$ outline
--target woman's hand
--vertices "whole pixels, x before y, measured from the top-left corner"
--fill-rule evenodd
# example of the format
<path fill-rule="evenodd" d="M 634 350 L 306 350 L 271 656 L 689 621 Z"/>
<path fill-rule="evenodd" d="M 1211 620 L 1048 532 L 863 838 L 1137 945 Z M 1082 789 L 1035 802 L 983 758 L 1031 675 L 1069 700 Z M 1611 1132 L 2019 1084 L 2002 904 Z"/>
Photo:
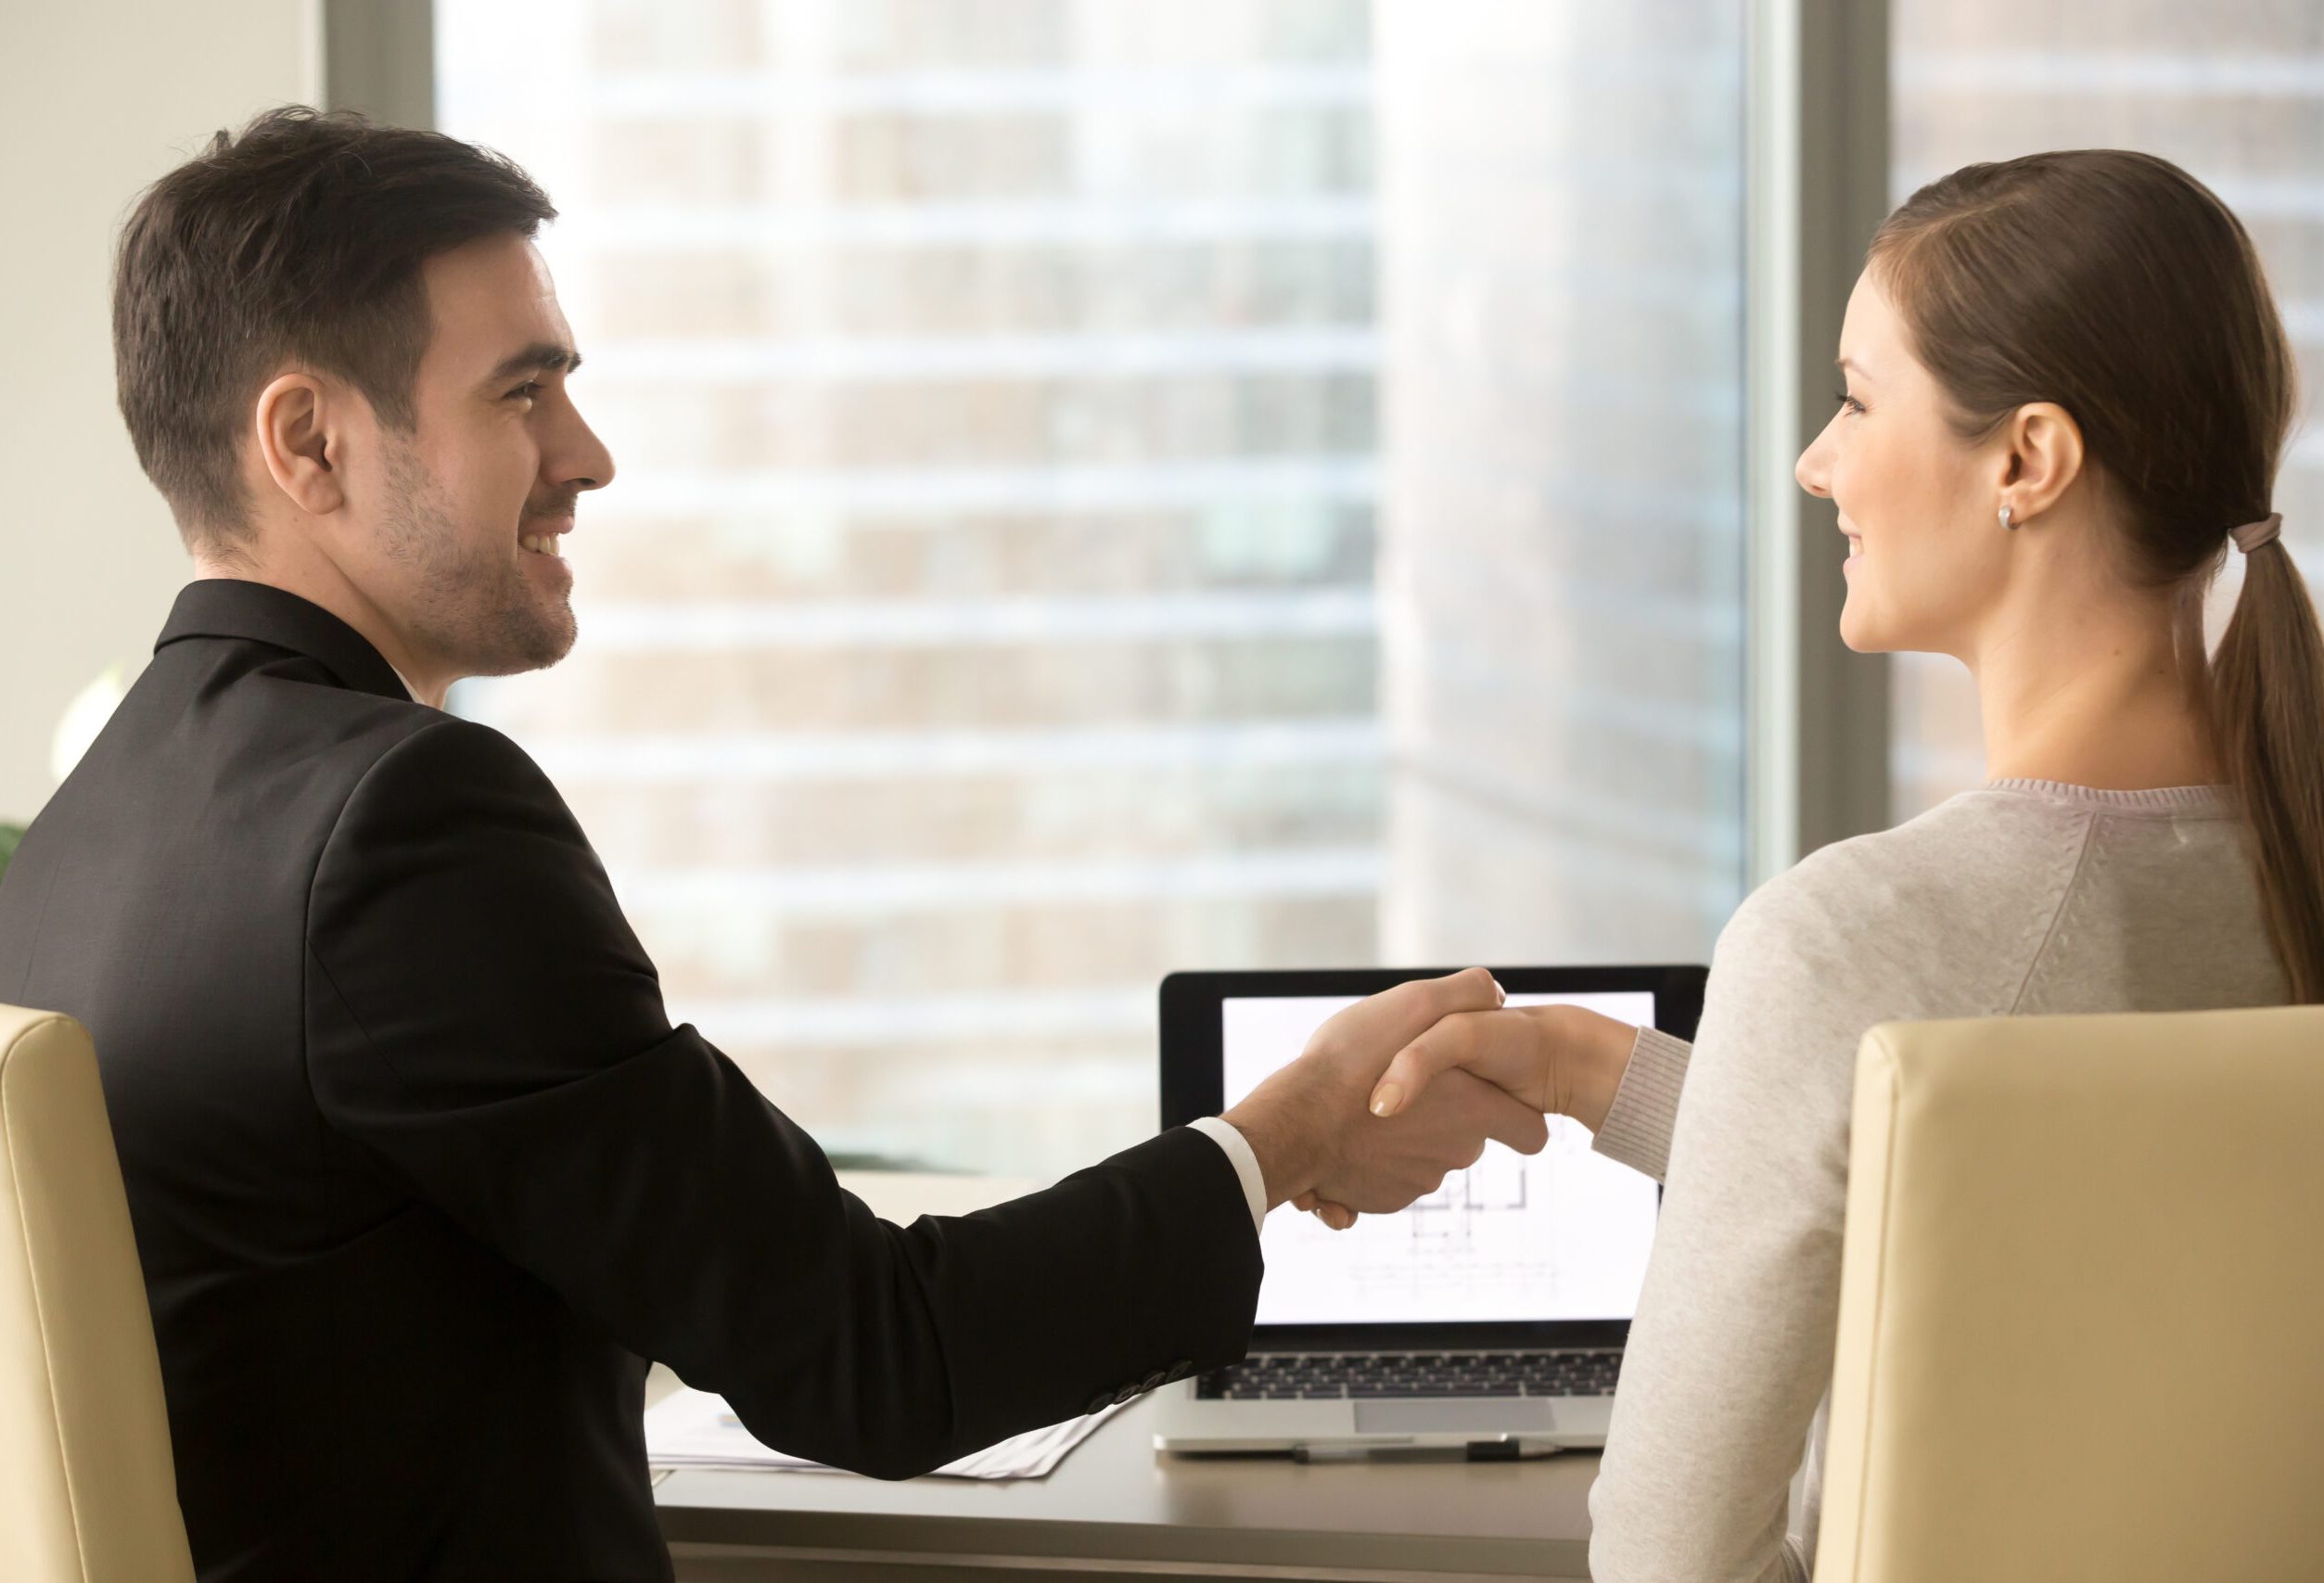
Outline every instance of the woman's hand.
<path fill-rule="evenodd" d="M 1371 1093 L 1370 1107 L 1375 1117 L 1399 1115 L 1440 1074 L 1458 1067 L 1498 1086 L 1537 1111 L 1569 1116 L 1594 1132 L 1602 1125 L 1626 1069 L 1638 1033 L 1636 1027 L 1576 1005 L 1549 1005 L 1454 1014 L 1438 1021 L 1394 1056 Z M 1358 1216 L 1345 1206 L 1309 1193 L 1294 1198 L 1295 1206 L 1312 1211 L 1336 1231 L 1352 1227 Z"/>
<path fill-rule="evenodd" d="M 1472 969 L 1439 978 L 1411 980 L 1342 1009 L 1315 1030 L 1300 1056 L 1275 1072 L 1222 1117 L 1240 1130 L 1258 1161 L 1269 1206 L 1310 1194 L 1366 1212 L 1393 1213 L 1437 1188 L 1448 1174 L 1475 1163 L 1491 1141 L 1530 1155 L 1545 1145 L 1548 1131 L 1540 1113 L 1488 1081 L 1455 1072 L 1385 1122 L 1368 1112 L 1368 1099 L 1392 1059 L 1450 1015 L 1496 1008 L 1505 999 L 1488 971 Z"/>

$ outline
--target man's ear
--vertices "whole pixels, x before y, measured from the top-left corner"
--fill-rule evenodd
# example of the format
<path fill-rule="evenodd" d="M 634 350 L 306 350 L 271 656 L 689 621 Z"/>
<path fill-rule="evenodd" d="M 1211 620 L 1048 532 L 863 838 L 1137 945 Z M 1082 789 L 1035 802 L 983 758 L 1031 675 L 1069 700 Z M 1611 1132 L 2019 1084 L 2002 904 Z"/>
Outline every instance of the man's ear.
<path fill-rule="evenodd" d="M 2084 469 L 2085 447 L 2080 427 L 2062 406 L 2043 401 L 2019 407 L 2007 421 L 2004 486 L 2008 488 L 2018 521 L 2028 521 L 2053 506 Z"/>
<path fill-rule="evenodd" d="M 259 394 L 253 414 L 261 461 L 276 489 L 301 510 L 318 516 L 335 512 L 346 504 L 342 468 L 345 438 L 337 420 L 343 417 L 344 394 L 317 375 L 295 371 L 278 376 Z"/>

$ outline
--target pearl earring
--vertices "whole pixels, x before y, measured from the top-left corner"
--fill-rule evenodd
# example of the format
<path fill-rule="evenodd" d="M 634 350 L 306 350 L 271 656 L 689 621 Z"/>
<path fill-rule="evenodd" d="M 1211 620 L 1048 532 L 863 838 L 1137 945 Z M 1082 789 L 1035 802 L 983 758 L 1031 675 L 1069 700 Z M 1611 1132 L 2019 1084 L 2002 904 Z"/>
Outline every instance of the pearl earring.
<path fill-rule="evenodd" d="M 2012 508 L 2005 504 L 2000 508 L 1998 515 L 2000 525 L 2004 530 L 2014 530 L 2016 525 L 2012 520 Z"/>

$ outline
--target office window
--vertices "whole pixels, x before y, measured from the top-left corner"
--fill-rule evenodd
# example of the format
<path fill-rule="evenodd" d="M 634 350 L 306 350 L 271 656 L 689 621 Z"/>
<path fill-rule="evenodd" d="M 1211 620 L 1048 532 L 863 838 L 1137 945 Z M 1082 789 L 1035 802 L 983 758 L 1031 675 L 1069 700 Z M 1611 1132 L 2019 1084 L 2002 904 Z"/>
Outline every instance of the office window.
<path fill-rule="evenodd" d="M 1893 11 L 1894 197 L 1900 201 L 1921 184 L 1960 165 L 2048 148 L 2113 146 L 2151 151 L 2177 162 L 2218 193 L 2252 232 L 2295 347 L 2309 413 L 2324 372 L 2324 13 L 2310 0 L 2223 0 L 2195 7 L 2152 0 L 2062 0 L 2031 8 L 1997 0 L 1895 0 Z M 1892 782 L 1896 817 L 1907 818 L 1985 779 L 1974 690 L 1962 667 L 1947 657 L 1897 656 L 1892 673 Z M 2312 580 L 2324 552 L 2324 440 L 2310 421 L 2296 436 L 2279 479 L 2274 506 L 2285 515 L 2285 540 Z M 2215 621 L 2231 603 L 2241 568 L 2232 555 L 2215 600 Z"/>
<path fill-rule="evenodd" d="M 694 1022 L 836 1153 L 887 1161 L 1055 1174 L 1153 1130 L 1155 983 L 1171 967 L 1703 958 L 1743 885 L 1741 0 L 1441 7 L 1409 0 L 583 0 L 555 6 L 437 0 L 439 124 L 526 162 L 566 212 L 543 243 L 589 359 L 576 396 L 618 454 L 621 478 L 580 515 L 576 654 L 548 674 L 461 685 L 453 706 L 512 733 L 548 769 L 596 843 L 679 1018 Z"/>

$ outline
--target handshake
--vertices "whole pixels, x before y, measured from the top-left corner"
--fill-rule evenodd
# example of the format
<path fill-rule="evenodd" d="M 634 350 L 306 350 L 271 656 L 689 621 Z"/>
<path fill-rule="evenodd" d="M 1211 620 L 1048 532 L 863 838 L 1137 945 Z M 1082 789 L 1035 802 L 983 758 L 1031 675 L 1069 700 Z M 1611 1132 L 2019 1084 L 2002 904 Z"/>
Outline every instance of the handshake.
<path fill-rule="evenodd" d="M 1408 981 L 1347 1008 L 1320 1027 L 1299 1057 L 1270 1077 L 1222 1117 L 1242 1132 L 1258 1161 L 1270 1209 L 1287 1201 L 1344 1231 L 1362 1213 L 1393 1213 L 1436 1189 L 1448 1173 L 1475 1164 L 1490 1140 L 1531 1155 L 1547 1143 L 1546 1114 L 1566 1114 L 1594 1131 L 1603 1121 L 1630 1054 L 1636 1028 L 1580 1007 L 1555 1004 L 1511 1010 L 1488 970 L 1476 967 L 1440 978 Z"/>

